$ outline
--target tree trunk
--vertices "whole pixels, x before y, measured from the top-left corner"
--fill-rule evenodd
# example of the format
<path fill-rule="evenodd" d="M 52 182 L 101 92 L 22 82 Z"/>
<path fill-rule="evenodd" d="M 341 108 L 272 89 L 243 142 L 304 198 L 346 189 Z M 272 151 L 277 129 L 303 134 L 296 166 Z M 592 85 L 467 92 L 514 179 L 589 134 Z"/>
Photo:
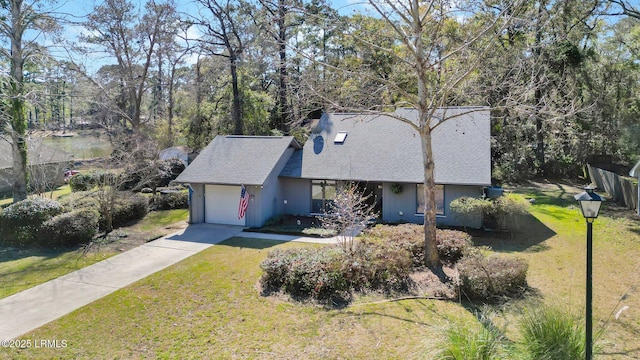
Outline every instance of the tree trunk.
<path fill-rule="evenodd" d="M 243 135 L 243 125 L 241 109 L 241 102 L 239 89 L 238 85 L 237 64 L 237 59 L 235 54 L 233 54 L 229 57 L 230 63 L 230 69 L 232 80 L 232 90 L 233 94 L 232 105 L 232 115 L 234 123 L 234 135 Z"/>
<path fill-rule="evenodd" d="M 428 58 L 422 38 L 424 29 L 419 14 L 419 1 L 414 0 L 411 4 L 414 17 L 413 28 L 416 62 L 415 62 L 418 84 L 418 118 L 423 156 L 424 174 L 424 184 L 423 193 L 425 201 L 424 217 L 425 255 L 425 265 L 431 269 L 438 269 L 442 267 L 437 250 L 436 233 L 436 207 L 435 194 L 434 165 L 432 149 L 431 126 L 431 119 L 434 111 L 428 102 L 429 97 L 428 84 Z"/>
<path fill-rule="evenodd" d="M 279 62 L 278 66 L 279 76 L 279 80 L 278 101 L 275 127 L 280 130 L 286 133 L 287 131 L 287 116 L 289 111 L 288 107 L 287 84 L 288 73 L 287 70 L 286 47 L 286 14 L 287 10 L 283 0 L 278 1 L 278 40 Z"/>
<path fill-rule="evenodd" d="M 25 30 L 22 24 L 23 10 L 21 1 L 11 1 L 11 54 L 10 65 L 11 79 L 10 83 L 11 89 L 11 129 L 13 166 L 12 170 L 13 176 L 13 201 L 16 202 L 26 199 L 27 195 L 28 172 L 27 165 L 27 146 L 26 139 L 27 121 L 25 111 L 25 107 L 23 83 L 23 68 L 24 60 L 22 50 L 22 36 Z"/>
<path fill-rule="evenodd" d="M 544 9 L 545 3 L 541 1 L 538 5 L 538 14 L 536 22 L 536 31 L 534 48 L 535 60 L 534 66 L 538 68 L 535 74 L 534 81 L 535 90 L 534 99 L 535 104 L 534 109 L 534 113 L 536 129 L 536 145 L 535 152 L 539 174 L 544 176 L 545 164 L 545 142 L 543 128 L 543 120 L 541 116 L 541 111 L 543 92 L 540 75 L 542 71 L 540 68 L 542 61 L 541 56 L 542 24 L 543 7 Z"/>

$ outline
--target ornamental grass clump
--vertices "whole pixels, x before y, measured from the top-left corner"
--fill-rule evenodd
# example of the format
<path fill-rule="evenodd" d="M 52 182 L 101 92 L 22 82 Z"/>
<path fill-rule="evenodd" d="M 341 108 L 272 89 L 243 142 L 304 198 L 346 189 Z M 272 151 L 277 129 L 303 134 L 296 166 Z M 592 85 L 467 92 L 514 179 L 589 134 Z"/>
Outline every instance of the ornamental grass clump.
<path fill-rule="evenodd" d="M 519 358 L 535 360 L 553 360 L 557 359 L 570 360 L 585 359 L 585 333 L 582 319 L 557 307 L 549 306 L 543 306 L 526 312 L 520 322 L 519 330 L 521 337 L 520 345 L 523 355 Z"/>
<path fill-rule="evenodd" d="M 438 344 L 437 353 L 434 359 L 443 360 L 466 360 L 470 359 L 479 360 L 483 360 L 504 359 L 503 355 L 505 347 L 505 339 L 495 327 L 488 324 L 477 323 L 474 327 L 457 324 L 453 325 L 446 330 L 444 340 Z"/>

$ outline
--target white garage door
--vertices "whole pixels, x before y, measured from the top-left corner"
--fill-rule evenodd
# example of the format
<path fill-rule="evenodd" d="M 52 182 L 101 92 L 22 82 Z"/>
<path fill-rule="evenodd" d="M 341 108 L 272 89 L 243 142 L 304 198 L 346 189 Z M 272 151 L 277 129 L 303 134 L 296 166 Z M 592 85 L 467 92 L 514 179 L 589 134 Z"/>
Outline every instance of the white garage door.
<path fill-rule="evenodd" d="M 236 225 L 240 225 L 244 226 L 246 217 L 238 220 L 238 209 L 241 191 L 241 186 L 213 185 L 206 185 L 205 188 L 206 223 Z"/>

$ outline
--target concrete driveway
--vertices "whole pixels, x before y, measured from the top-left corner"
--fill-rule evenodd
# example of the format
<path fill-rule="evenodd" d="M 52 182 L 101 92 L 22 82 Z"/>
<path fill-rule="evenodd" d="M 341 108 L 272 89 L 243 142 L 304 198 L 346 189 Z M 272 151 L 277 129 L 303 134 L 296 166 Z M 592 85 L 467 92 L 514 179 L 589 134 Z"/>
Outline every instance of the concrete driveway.
<path fill-rule="evenodd" d="M 128 285 L 178 262 L 203 250 L 242 232 L 242 227 L 238 226 L 203 224 L 192 225 L 181 231 L 153 241 L 100 262 L 0 300 L 0 341 L 14 339 L 26 333 Z"/>

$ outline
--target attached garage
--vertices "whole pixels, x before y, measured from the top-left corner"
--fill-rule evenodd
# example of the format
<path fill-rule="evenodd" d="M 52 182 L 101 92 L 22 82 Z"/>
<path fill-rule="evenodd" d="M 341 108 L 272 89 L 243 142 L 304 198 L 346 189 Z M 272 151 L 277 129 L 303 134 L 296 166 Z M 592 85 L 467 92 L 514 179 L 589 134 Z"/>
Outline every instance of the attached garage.
<path fill-rule="evenodd" d="M 238 219 L 238 209 L 241 191 L 241 186 L 219 185 L 205 185 L 205 207 L 206 205 L 205 220 L 206 223 L 234 225 L 238 225 L 245 226 L 246 218 Z"/>
<path fill-rule="evenodd" d="M 180 175 L 175 182 L 188 184 L 191 190 L 190 207 L 190 223 L 200 222 L 248 227 L 260 227 L 270 218 L 280 212 L 283 205 L 282 190 L 277 178 L 293 153 L 302 148 L 292 136 L 275 137 L 231 135 L 227 136 L 217 136 Z M 243 185 L 246 190 L 246 212 L 242 218 L 238 219 L 242 189 Z"/>

